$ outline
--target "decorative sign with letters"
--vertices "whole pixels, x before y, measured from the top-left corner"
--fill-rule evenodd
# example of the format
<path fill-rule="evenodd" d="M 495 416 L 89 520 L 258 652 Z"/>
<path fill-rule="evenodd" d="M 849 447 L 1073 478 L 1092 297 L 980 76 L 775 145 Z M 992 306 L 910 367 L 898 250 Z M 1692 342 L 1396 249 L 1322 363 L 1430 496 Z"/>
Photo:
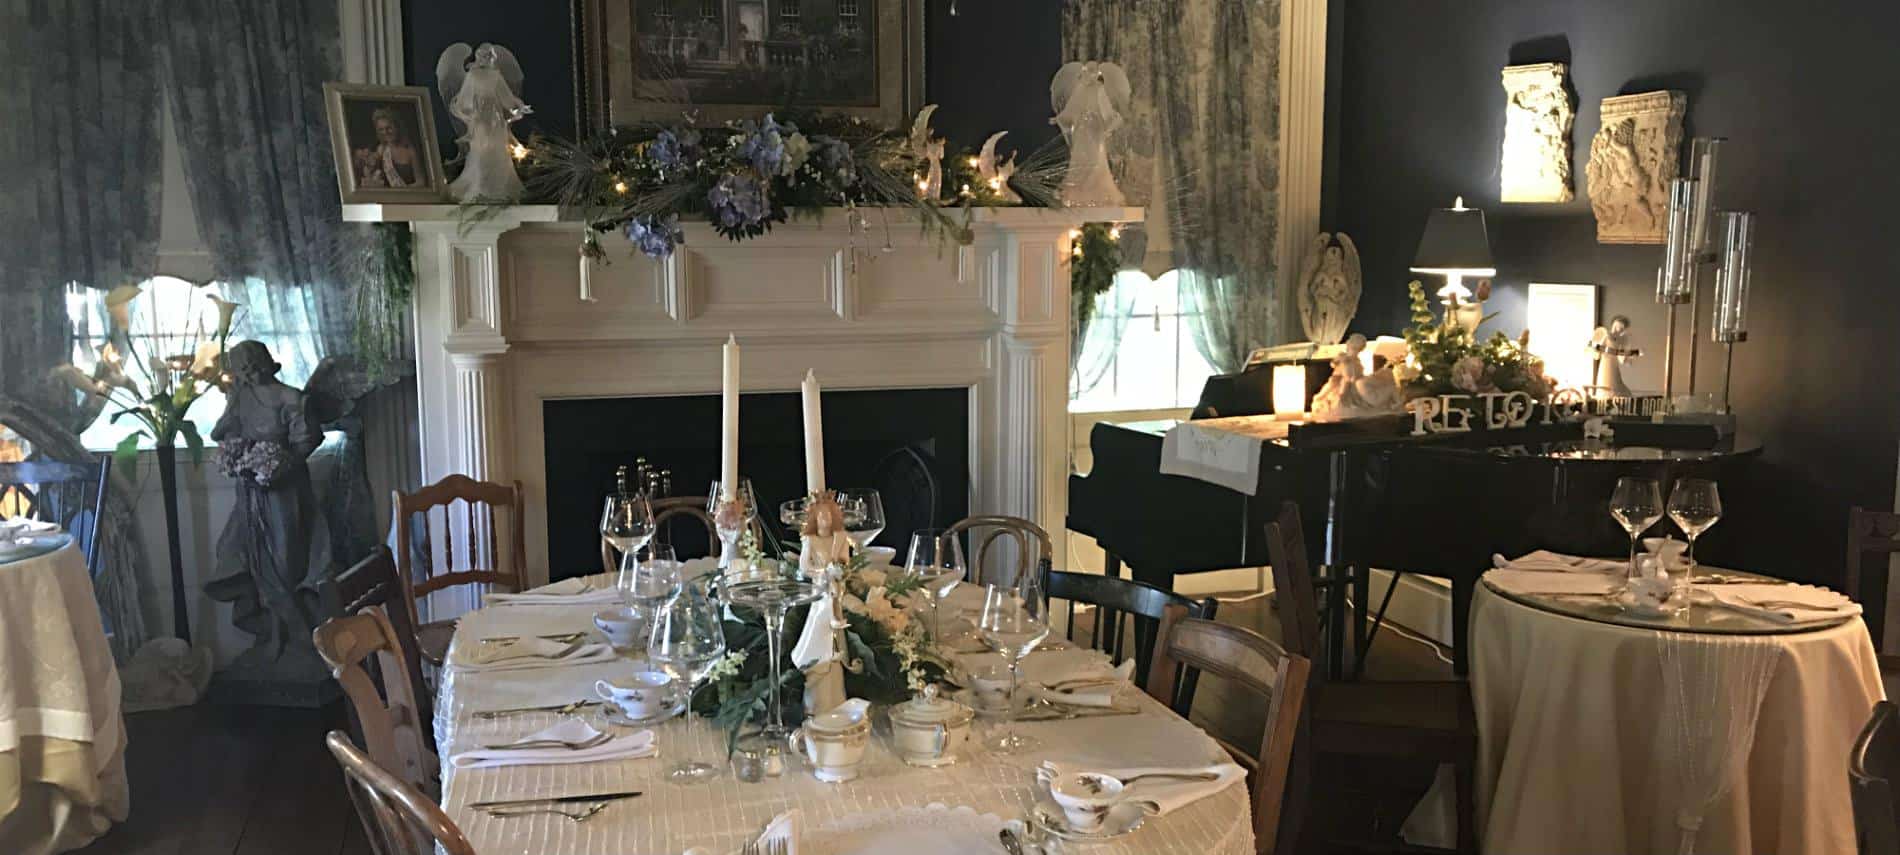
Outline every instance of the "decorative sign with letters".
<path fill-rule="evenodd" d="M 1406 410 L 1414 416 L 1412 436 L 1445 433 L 1461 433 L 1476 430 L 1502 430 L 1526 427 L 1534 423 L 1545 425 L 1583 421 L 1595 417 L 1614 415 L 1649 415 L 1650 402 L 1643 398 L 1604 397 L 1592 398 L 1575 389 L 1561 389 L 1542 401 L 1523 391 L 1439 395 L 1414 399 L 1406 404 Z"/>

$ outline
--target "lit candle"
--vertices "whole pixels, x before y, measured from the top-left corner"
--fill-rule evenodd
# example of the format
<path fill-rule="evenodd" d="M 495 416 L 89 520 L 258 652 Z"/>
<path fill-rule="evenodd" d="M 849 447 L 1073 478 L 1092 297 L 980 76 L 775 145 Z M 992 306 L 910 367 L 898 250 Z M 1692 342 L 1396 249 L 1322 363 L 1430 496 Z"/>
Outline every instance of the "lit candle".
<path fill-rule="evenodd" d="M 820 403 L 820 388 L 813 372 L 809 370 L 801 385 L 804 424 L 805 462 L 808 494 L 817 494 L 825 489 L 822 426 Z"/>
<path fill-rule="evenodd" d="M 722 433 L 720 483 L 721 497 L 729 500 L 735 498 L 738 481 L 738 440 L 740 353 L 735 337 L 729 334 L 729 338 L 723 347 L 722 414 Z"/>

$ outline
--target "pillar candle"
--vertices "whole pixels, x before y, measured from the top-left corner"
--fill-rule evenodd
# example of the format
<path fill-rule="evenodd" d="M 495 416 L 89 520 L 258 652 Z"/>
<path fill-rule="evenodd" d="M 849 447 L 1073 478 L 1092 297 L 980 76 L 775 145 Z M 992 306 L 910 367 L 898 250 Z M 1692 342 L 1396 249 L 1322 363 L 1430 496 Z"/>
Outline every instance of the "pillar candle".
<path fill-rule="evenodd" d="M 820 402 L 820 388 L 813 372 L 808 370 L 807 377 L 802 381 L 801 388 L 803 408 L 806 475 L 808 494 L 817 494 L 825 489 L 822 425 Z"/>
<path fill-rule="evenodd" d="M 722 411 L 722 431 L 720 484 L 721 498 L 730 499 L 735 498 L 738 485 L 738 435 L 740 368 L 740 351 L 734 336 L 730 335 L 723 347 Z"/>

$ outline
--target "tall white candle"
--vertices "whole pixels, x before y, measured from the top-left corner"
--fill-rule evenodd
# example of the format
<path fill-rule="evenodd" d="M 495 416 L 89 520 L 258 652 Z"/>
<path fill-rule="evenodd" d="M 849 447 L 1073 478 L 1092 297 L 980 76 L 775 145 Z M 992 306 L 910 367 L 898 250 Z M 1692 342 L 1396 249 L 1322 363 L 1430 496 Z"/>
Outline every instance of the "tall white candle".
<path fill-rule="evenodd" d="M 722 432 L 720 486 L 722 498 L 731 499 L 735 497 L 738 484 L 738 456 L 740 364 L 740 350 L 735 337 L 730 335 L 723 347 L 722 411 Z"/>
<path fill-rule="evenodd" d="M 806 475 L 808 494 L 817 494 L 825 489 L 822 424 L 820 404 L 820 388 L 813 372 L 809 370 L 807 376 L 802 382 L 801 388 L 803 408 Z"/>

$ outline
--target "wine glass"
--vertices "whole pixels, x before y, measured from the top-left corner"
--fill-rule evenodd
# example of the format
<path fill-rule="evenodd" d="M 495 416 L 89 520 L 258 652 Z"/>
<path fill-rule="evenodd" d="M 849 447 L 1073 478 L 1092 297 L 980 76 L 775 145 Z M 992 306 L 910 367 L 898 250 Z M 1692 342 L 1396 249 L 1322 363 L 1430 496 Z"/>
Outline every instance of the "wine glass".
<path fill-rule="evenodd" d="M 966 568 L 960 543 L 955 537 L 946 537 L 943 529 L 925 529 L 913 533 L 905 566 L 907 575 L 918 580 L 920 584 L 919 592 L 931 607 L 930 636 L 941 644 L 946 640 L 941 632 L 940 611 L 941 600 L 950 593 L 965 576 Z"/>
<path fill-rule="evenodd" d="M 1037 572 L 1019 570 L 986 586 L 985 599 L 978 625 L 979 635 L 986 645 L 1002 655 L 1009 666 L 1010 682 L 1007 717 L 1002 728 L 984 742 L 987 748 L 998 753 L 1014 754 L 1033 749 L 1040 744 L 1039 740 L 1017 733 L 1014 726 L 1017 714 L 1021 661 L 1050 634 L 1046 598 Z"/>
<path fill-rule="evenodd" d="M 620 579 L 628 580 L 628 574 L 637 570 L 637 551 L 654 537 L 655 524 L 650 505 L 644 493 L 616 492 L 607 496 L 600 524 L 600 533 L 620 555 Z M 624 584 L 620 587 L 624 593 L 627 589 Z"/>
<path fill-rule="evenodd" d="M 1695 547 L 1698 536 L 1718 522 L 1722 515 L 1722 507 L 1717 484 L 1707 479 L 1685 478 L 1678 481 L 1672 490 L 1667 505 L 1667 514 L 1687 538 L 1686 569 L 1683 575 L 1683 586 L 1692 583 L 1696 568 Z"/>
<path fill-rule="evenodd" d="M 863 551 L 882 531 L 886 525 L 885 514 L 878 490 L 870 488 L 848 488 L 838 492 L 839 501 L 844 513 L 846 535 L 851 541 L 855 551 Z"/>
<path fill-rule="evenodd" d="M 1629 574 L 1633 576 L 1637 571 L 1636 557 L 1641 533 L 1663 517 L 1663 504 L 1657 482 L 1652 479 L 1636 477 L 1623 477 L 1618 479 L 1609 503 L 1610 513 L 1629 534 L 1630 542 L 1630 559 Z"/>
<path fill-rule="evenodd" d="M 648 659 L 688 687 L 686 705 L 689 715 L 697 689 L 727 652 L 719 603 L 711 597 L 705 585 L 695 581 L 675 585 L 671 596 L 653 618 L 648 643 Z M 718 765 L 689 757 L 671 768 L 667 778 L 681 784 L 706 781 L 718 775 Z"/>
<path fill-rule="evenodd" d="M 649 625 L 651 620 L 672 596 L 675 588 L 682 582 L 681 566 L 671 545 L 655 542 L 650 542 L 632 553 L 637 560 L 623 561 L 617 585 L 636 622 Z"/>

